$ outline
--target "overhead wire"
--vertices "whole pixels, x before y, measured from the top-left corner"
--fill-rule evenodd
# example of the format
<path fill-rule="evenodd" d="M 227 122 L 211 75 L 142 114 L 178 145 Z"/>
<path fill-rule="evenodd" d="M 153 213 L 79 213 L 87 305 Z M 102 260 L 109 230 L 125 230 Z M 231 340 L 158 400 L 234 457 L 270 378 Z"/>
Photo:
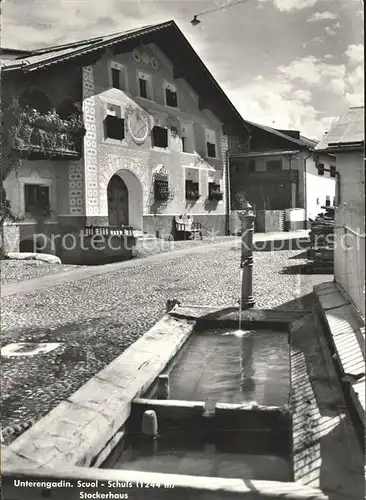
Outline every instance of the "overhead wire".
<path fill-rule="evenodd" d="M 246 3 L 251 0 L 238 0 L 238 1 L 225 5 L 211 9 L 208 10 L 197 14 L 195 14 L 195 18 L 214 12 L 232 7 L 242 3 Z M 184 16 L 177 18 L 176 19 L 176 20 L 180 20 L 187 19 L 187 15 L 184 15 Z"/>

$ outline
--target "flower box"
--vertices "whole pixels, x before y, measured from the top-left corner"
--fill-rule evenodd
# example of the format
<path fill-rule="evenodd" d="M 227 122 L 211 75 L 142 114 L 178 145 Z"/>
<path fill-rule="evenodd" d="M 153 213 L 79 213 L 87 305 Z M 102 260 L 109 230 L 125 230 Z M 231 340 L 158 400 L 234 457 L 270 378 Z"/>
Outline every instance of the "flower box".
<path fill-rule="evenodd" d="M 209 198 L 212 201 L 222 201 L 223 199 L 223 193 L 220 191 L 214 191 L 210 193 Z"/>
<path fill-rule="evenodd" d="M 197 201 L 200 197 L 200 193 L 197 191 L 187 191 L 186 195 L 186 199 L 190 201 Z"/>

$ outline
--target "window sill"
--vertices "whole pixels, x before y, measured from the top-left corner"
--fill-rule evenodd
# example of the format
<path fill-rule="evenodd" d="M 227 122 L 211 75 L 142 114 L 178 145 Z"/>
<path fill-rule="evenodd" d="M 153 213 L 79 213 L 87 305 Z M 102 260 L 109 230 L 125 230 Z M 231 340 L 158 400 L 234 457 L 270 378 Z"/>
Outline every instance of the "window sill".
<path fill-rule="evenodd" d="M 147 102 L 156 102 L 151 98 L 143 97 L 139 95 L 140 96 L 136 96 L 140 99 Z"/>
<path fill-rule="evenodd" d="M 197 157 L 199 156 L 197 154 L 193 152 L 189 152 L 181 151 L 181 154 L 192 156 Z"/>
<path fill-rule="evenodd" d="M 121 140 L 117 139 L 115 139 L 107 137 L 108 138 L 104 138 L 104 144 L 110 145 L 123 146 L 127 146 L 127 142 L 125 138 Z"/>
<path fill-rule="evenodd" d="M 124 89 L 116 87 L 115 88 L 112 84 L 110 87 L 110 89 L 115 91 L 122 92 L 129 95 L 130 94 L 128 90 L 129 89 Z"/>
<path fill-rule="evenodd" d="M 169 148 L 164 148 L 155 146 L 150 148 L 150 151 L 161 152 L 165 153 L 170 154 L 171 152 Z"/>
<path fill-rule="evenodd" d="M 166 106 L 164 107 L 168 107 L 167 108 L 175 110 L 180 112 L 180 108 L 177 106 L 178 107 L 168 105 L 167 103 L 163 104 Z"/>

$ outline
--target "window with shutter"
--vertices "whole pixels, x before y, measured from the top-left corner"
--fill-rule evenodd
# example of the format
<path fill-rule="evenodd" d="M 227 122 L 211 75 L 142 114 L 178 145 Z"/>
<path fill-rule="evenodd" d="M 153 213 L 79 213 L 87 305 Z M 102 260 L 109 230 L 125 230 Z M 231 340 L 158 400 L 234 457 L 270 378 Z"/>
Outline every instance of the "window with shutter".
<path fill-rule="evenodd" d="M 124 125 L 124 119 L 121 118 L 117 116 L 114 116 L 110 114 L 108 114 L 105 120 L 105 129 L 106 137 L 118 140 L 123 140 L 125 136 Z"/>
<path fill-rule="evenodd" d="M 165 128 L 157 126 L 154 126 L 152 134 L 152 140 L 153 146 L 163 148 L 167 148 L 168 146 L 168 130 Z"/>

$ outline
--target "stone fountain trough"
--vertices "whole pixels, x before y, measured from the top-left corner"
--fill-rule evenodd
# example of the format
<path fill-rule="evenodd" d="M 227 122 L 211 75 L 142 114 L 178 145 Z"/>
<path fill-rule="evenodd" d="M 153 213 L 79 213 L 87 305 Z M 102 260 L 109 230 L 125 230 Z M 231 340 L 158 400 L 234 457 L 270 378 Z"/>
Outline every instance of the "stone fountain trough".
<path fill-rule="evenodd" d="M 292 418 L 288 403 L 291 393 L 291 375 L 284 348 L 287 344 L 290 325 L 302 316 L 303 312 L 283 312 L 268 310 L 248 310 L 241 313 L 241 327 L 253 332 L 248 336 L 223 335 L 238 327 L 239 310 L 177 306 L 120 356 L 61 404 L 2 451 L 3 499 L 11 500 L 50 498 L 54 499 L 105 498 L 79 495 L 114 492 L 115 498 L 156 499 L 175 498 L 210 499 L 243 498 L 247 499 L 272 498 L 327 500 L 321 491 L 294 482 L 292 468 Z M 237 364 L 225 380 L 208 382 L 213 373 L 203 376 L 201 363 L 195 363 L 203 384 L 196 385 L 186 369 L 190 354 L 198 349 L 205 351 L 213 341 L 211 360 L 220 360 L 220 341 L 232 346 Z M 282 338 L 282 352 L 277 354 L 283 380 L 273 387 L 274 372 L 267 378 L 258 373 L 264 366 L 261 357 L 261 342 L 267 343 L 269 333 Z M 159 438 L 146 442 L 141 431 L 143 415 L 147 410 L 154 411 L 157 417 Z M 159 400 L 159 386 L 169 378 L 169 393 Z M 216 371 L 216 375 L 228 373 L 226 361 L 233 361 L 222 355 L 225 367 Z M 24 490 L 17 481 L 33 481 L 33 487 Z M 281 395 L 276 402 L 276 393 Z"/>

